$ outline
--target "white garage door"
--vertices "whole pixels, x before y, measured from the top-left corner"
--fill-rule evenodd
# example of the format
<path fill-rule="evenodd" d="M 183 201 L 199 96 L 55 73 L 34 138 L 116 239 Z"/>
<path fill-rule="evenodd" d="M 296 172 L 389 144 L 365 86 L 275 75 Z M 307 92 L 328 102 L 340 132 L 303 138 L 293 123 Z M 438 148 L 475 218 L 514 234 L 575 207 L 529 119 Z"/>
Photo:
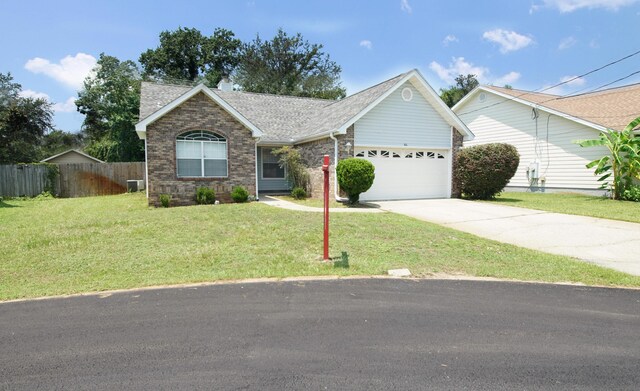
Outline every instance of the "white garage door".
<path fill-rule="evenodd" d="M 356 157 L 368 160 L 375 166 L 375 179 L 371 188 L 366 192 L 360 195 L 360 200 L 385 200 L 431 198 L 445 198 L 449 196 L 450 183 L 449 176 L 450 154 L 448 150 L 426 149 L 392 149 L 370 148 L 356 148 L 355 153 Z"/>

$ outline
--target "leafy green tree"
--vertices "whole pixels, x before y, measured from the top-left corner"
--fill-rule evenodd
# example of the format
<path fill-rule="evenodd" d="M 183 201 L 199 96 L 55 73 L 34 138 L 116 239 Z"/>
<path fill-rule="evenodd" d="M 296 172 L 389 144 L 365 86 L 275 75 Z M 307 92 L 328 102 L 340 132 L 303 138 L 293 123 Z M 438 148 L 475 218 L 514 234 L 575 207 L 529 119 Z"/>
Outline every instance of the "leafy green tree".
<path fill-rule="evenodd" d="M 40 157 L 40 144 L 46 133 L 52 129 L 53 112 L 51 103 L 44 99 L 37 99 L 20 97 L 21 85 L 14 82 L 10 73 L 4 74 L 0 73 L 0 164 L 6 164 L 38 161 Z"/>
<path fill-rule="evenodd" d="M 609 154 L 602 157 L 591 162 L 586 165 L 587 168 L 594 168 L 595 175 L 601 175 L 598 179 L 602 184 L 601 189 L 610 189 L 612 198 L 619 200 L 624 198 L 625 190 L 632 188 L 634 179 L 640 179 L 640 137 L 633 130 L 640 125 L 640 116 L 629 123 L 622 131 L 618 131 L 610 129 L 600 132 L 598 139 L 578 141 L 577 143 L 582 147 L 604 146 L 609 150 Z"/>
<path fill-rule="evenodd" d="M 475 88 L 479 85 L 476 75 L 472 74 L 464 75 L 460 74 L 459 76 L 455 78 L 456 84 L 446 89 L 440 89 L 440 96 L 445 103 L 448 107 L 452 107 L 466 95 Z"/>
<path fill-rule="evenodd" d="M 85 80 L 83 89 L 79 92 L 76 104 L 78 111 L 86 116 L 83 125 L 83 131 L 87 138 L 88 144 L 86 150 L 89 154 L 107 162 L 128 161 L 144 161 L 144 145 L 135 132 L 135 125 L 139 117 L 140 89 L 140 77 L 138 69 L 135 63 L 131 61 L 121 61 L 115 57 L 106 55 L 102 53 L 94 70 L 94 74 Z"/>
<path fill-rule="evenodd" d="M 330 59 L 329 55 L 323 52 L 321 44 L 312 44 L 305 40 L 299 33 L 294 36 L 289 36 L 280 28 L 275 37 L 269 41 L 263 41 L 259 35 L 251 42 L 243 45 L 239 63 L 234 74 L 233 80 L 245 91 L 331 99 L 339 99 L 345 97 L 346 91 L 340 84 L 341 67 Z"/>
<path fill-rule="evenodd" d="M 41 158 L 49 157 L 60 153 L 70 149 L 82 149 L 83 145 L 83 140 L 84 138 L 82 133 L 73 133 L 60 130 L 53 130 L 45 135 L 42 140 L 41 151 Z"/>
<path fill-rule="evenodd" d="M 208 37 L 203 35 L 198 29 L 181 27 L 174 31 L 163 31 L 160 35 L 160 45 L 155 49 L 149 49 L 140 55 L 139 61 L 144 69 L 143 74 L 145 78 L 151 78 L 169 81 L 195 81 L 204 80 L 207 85 L 215 87 L 222 77 L 230 74 L 238 63 L 238 57 L 241 41 L 235 37 L 234 33 L 226 29 L 216 28 L 212 36 Z"/>

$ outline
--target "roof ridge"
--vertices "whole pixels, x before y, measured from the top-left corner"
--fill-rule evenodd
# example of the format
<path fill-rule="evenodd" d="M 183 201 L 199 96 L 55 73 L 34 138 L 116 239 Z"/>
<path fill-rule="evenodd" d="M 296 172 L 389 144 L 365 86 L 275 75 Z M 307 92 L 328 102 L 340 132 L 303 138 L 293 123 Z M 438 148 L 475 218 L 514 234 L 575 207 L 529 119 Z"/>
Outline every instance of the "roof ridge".
<path fill-rule="evenodd" d="M 516 91 L 524 93 L 524 94 L 516 97 L 518 97 L 530 94 L 533 95 L 541 95 L 557 97 L 562 96 L 560 95 L 533 91 L 521 89 L 500 87 L 486 84 L 484 84 L 481 86 L 491 89 L 495 89 L 512 91 Z"/>
<path fill-rule="evenodd" d="M 304 100 L 314 100 L 326 102 L 333 102 L 336 100 L 324 98 L 307 97 L 291 95 L 276 94 L 270 93 L 265 93 L 245 91 L 241 90 L 227 91 L 223 91 L 216 88 L 209 88 L 213 91 L 216 92 L 220 91 L 224 92 L 237 93 L 248 94 L 262 96 L 269 96 L 281 98 L 286 98 Z"/>
<path fill-rule="evenodd" d="M 328 107 L 334 104 L 343 102 L 349 99 L 365 92 L 379 86 L 392 80 L 398 78 L 406 76 L 406 75 L 415 70 L 416 69 L 411 69 L 413 70 L 402 73 L 383 81 L 371 86 L 359 91 L 356 93 L 348 96 L 340 100 L 337 100 L 326 106 L 327 107 Z"/>

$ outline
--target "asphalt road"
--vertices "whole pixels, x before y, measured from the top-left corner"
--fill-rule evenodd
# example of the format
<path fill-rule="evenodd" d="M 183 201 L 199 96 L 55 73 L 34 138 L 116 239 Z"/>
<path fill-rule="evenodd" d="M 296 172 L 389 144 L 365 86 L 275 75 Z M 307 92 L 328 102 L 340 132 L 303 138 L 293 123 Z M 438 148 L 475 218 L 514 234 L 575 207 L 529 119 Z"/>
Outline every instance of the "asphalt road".
<path fill-rule="evenodd" d="M 0 389 L 100 389 L 109 390 L 132 389 L 369 390 L 416 389 L 447 390 L 591 390 L 638 389 L 640 385 L 640 291 L 480 281 L 340 280 L 330 281 L 244 284 L 117 293 L 105 298 L 94 296 L 0 304 Z"/>

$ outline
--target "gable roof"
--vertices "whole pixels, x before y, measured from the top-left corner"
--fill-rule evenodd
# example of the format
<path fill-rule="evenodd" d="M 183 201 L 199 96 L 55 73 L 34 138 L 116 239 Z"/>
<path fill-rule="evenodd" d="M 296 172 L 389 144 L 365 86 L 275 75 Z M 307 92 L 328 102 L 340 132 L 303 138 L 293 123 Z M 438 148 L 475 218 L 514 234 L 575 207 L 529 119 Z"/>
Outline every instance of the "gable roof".
<path fill-rule="evenodd" d="M 640 115 L 640 83 L 595 92 L 563 97 L 563 96 L 490 86 L 480 86 L 466 96 L 452 108 L 460 115 L 465 114 L 461 107 L 480 91 L 487 91 L 510 100 L 531 106 L 550 113 L 558 115 L 598 130 L 612 129 L 621 131 L 627 124 Z"/>
<path fill-rule="evenodd" d="M 200 91 L 207 93 L 214 101 L 223 103 L 228 107 L 236 111 L 235 117 L 244 119 L 242 123 L 253 131 L 255 137 L 260 137 L 263 142 L 284 143 L 299 142 L 326 137 L 331 133 L 346 133 L 346 129 L 404 83 L 410 81 L 445 120 L 461 132 L 467 139 L 473 138 L 473 134 L 464 124 L 442 101 L 416 69 L 399 75 L 338 101 L 333 100 L 233 91 L 225 91 L 210 89 L 201 84 L 195 87 L 156 84 L 143 82 L 141 92 L 140 121 L 135 127 L 142 139 L 147 126 Z"/>
<path fill-rule="evenodd" d="M 98 163 L 103 163 L 105 162 L 101 160 L 87 154 L 79 150 L 75 149 L 70 149 L 55 155 L 49 157 L 45 159 L 41 160 L 41 162 L 47 162 L 54 159 L 68 154 L 73 153 L 81 155 Z"/>

